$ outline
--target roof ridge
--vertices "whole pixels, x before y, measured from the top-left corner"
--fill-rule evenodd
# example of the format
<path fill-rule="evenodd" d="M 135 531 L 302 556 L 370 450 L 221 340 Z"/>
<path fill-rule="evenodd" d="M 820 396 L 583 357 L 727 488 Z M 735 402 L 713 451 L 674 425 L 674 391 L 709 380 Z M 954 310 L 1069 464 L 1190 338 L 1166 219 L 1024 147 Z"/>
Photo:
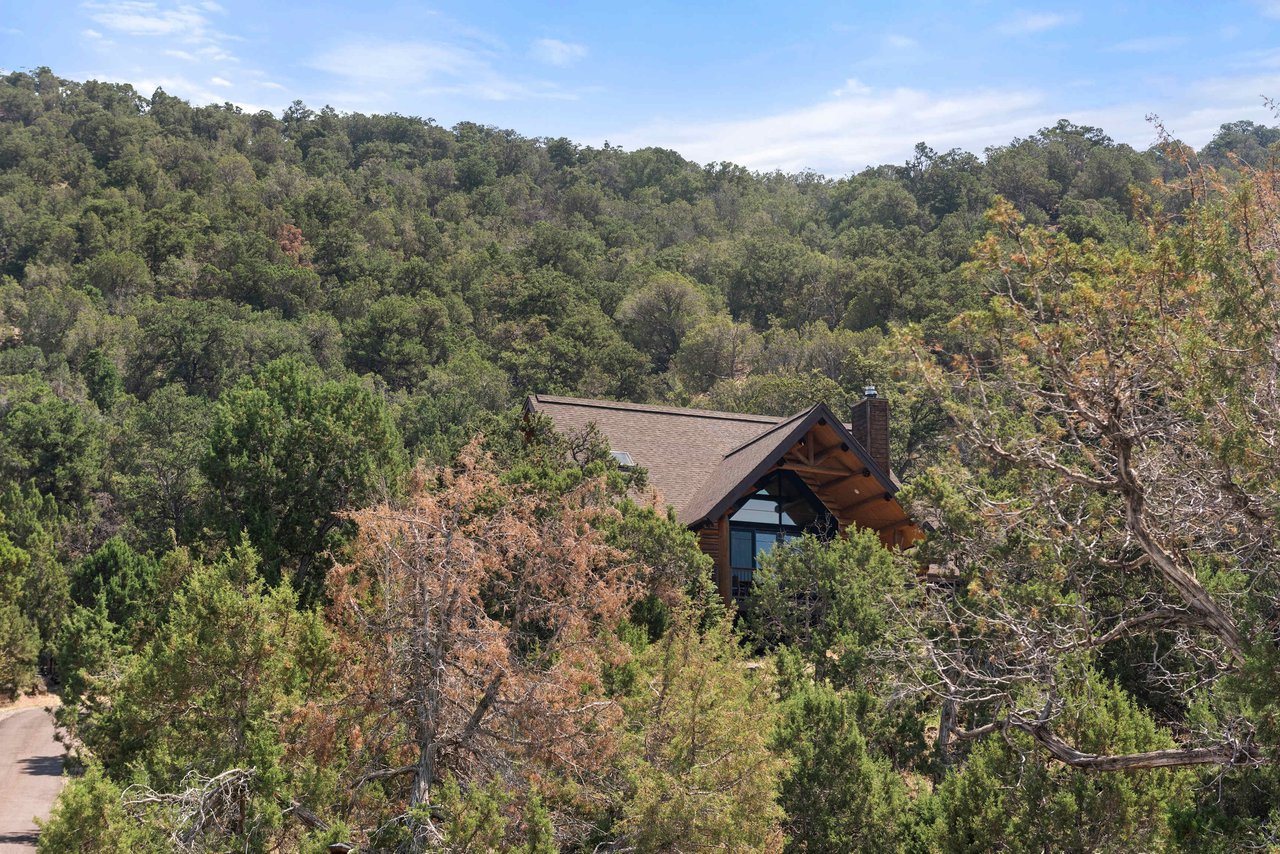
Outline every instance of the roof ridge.
<path fill-rule="evenodd" d="M 820 404 L 814 404 L 809 408 L 794 415 L 753 437 L 726 453 L 723 458 L 725 460 L 748 447 L 779 429 L 786 427 L 791 423 L 809 416 Z"/>
<path fill-rule="evenodd" d="M 662 406 L 600 399 L 590 399 L 561 396 L 531 394 L 530 399 L 536 402 L 570 405 L 626 411 L 646 412 L 654 414 L 751 422 L 775 426 L 789 420 L 773 416 L 679 407 Z"/>

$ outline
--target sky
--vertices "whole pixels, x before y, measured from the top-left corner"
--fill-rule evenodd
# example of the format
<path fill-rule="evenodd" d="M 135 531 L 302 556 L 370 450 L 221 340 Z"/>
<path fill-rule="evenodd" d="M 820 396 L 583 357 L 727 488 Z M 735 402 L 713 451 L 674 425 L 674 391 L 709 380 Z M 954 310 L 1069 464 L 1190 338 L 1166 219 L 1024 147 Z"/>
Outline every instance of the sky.
<path fill-rule="evenodd" d="M 1280 98 L 1280 0 L 1006 3 L 992 0 L 746 3 L 584 2 L 297 2 L 293 0 L 90 0 L 83 2 L 0 0 L 0 69 L 25 70 L 47 65 L 62 78 L 129 82 L 147 97 L 158 87 L 198 104 L 232 102 L 248 110 L 281 111 L 297 98 L 313 108 L 419 116 L 449 127 L 462 120 L 497 126 L 531 137 L 567 137 L 580 144 L 669 147 L 700 163 L 730 161 L 758 170 L 817 171 L 835 178 L 874 164 L 904 162 L 918 143 L 975 151 L 1032 134 L 1062 118 L 1102 128 L 1115 139 L 1144 149 L 1156 139 L 1153 115 L 1177 138 L 1199 147 L 1227 121 L 1280 122 L 1264 98 Z"/>

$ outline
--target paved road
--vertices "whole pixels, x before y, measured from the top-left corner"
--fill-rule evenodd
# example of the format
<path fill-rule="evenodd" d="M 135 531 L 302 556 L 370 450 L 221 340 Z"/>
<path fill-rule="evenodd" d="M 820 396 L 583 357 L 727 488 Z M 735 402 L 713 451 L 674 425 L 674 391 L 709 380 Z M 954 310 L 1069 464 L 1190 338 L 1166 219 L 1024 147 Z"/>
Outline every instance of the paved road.
<path fill-rule="evenodd" d="M 33 816 L 47 817 L 49 809 L 62 786 L 63 747 L 53 739 L 54 727 L 51 714 L 40 707 L 10 713 L 0 719 L 0 854 L 15 854 L 34 851 L 37 837 Z"/>

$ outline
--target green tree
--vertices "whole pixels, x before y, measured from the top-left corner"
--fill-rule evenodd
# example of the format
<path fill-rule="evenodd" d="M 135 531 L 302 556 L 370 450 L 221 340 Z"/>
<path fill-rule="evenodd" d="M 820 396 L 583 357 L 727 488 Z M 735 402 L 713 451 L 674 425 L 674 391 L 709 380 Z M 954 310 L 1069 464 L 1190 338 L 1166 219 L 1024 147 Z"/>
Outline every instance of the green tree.
<path fill-rule="evenodd" d="M 444 303 L 432 296 L 393 296 L 381 297 L 369 306 L 367 313 L 354 324 L 350 334 L 348 362 L 352 369 L 360 373 L 374 372 L 395 388 L 413 387 L 422 379 L 429 368 L 446 361 L 452 344 L 451 323 L 448 310 Z"/>
<path fill-rule="evenodd" d="M 767 677 L 744 669 L 744 654 L 727 618 L 701 630 L 701 616 L 694 608 L 679 612 L 666 634 L 643 654 L 636 694 L 628 700 L 627 725 L 631 744 L 624 759 L 631 785 L 618 828 L 627 843 L 643 851 L 670 852 L 711 848 L 738 851 L 777 851 L 781 846 L 783 813 L 778 804 L 778 778 L 786 763 L 769 751 L 769 736 L 776 712 L 770 698 Z"/>
<path fill-rule="evenodd" d="M 7 490 L 0 491 L 0 552 L 6 556 L 0 558 L 1 575 L 5 580 L 0 583 L 7 591 L 7 602 L 15 605 L 23 618 L 34 623 L 38 633 L 43 664 L 48 665 L 58 631 L 71 606 L 68 571 L 63 558 L 62 532 L 69 523 L 59 515 L 56 501 L 50 496 L 43 495 L 32 485 L 11 484 Z"/>
<path fill-rule="evenodd" d="M 205 399 L 187 395 L 181 385 L 173 384 L 158 389 L 145 401 L 130 408 L 113 446 L 116 464 L 113 485 L 142 541 L 157 550 L 171 546 L 174 535 L 182 543 L 193 538 L 209 487 L 199 467 L 207 447 L 211 405 Z"/>
<path fill-rule="evenodd" d="M 270 590 L 257 573 L 257 555 L 243 544 L 215 565 L 196 565 L 172 599 L 165 622 L 137 653 L 123 655 L 92 680 L 91 689 L 60 717 L 81 748 L 113 783 L 135 782 L 134 799 L 123 799 L 124 812 L 145 830 L 186 835 L 204 845 L 264 852 L 279 844 L 285 812 L 298 798 L 313 800 L 314 764 L 308 757 L 289 755 L 284 735 L 292 715 L 325 688 L 332 662 L 328 632 L 316 611 L 302 611 L 287 581 Z M 120 819 L 114 809 L 97 808 L 94 815 L 59 813 L 52 822 L 80 821 L 82 833 L 104 835 Z M 89 799 L 95 787 L 86 783 L 76 796 Z M 179 809 L 182 803 L 203 805 L 205 812 Z"/>
<path fill-rule="evenodd" d="M 91 609 L 100 603 L 109 622 L 130 631 L 156 626 L 162 617 L 163 604 L 160 600 L 160 567 L 157 562 L 136 552 L 121 538 L 113 537 L 75 567 L 71 574 L 72 596 L 77 605 Z"/>
<path fill-rule="evenodd" d="M 34 621 L 27 616 L 24 607 L 30 558 L 26 552 L 16 547 L 4 534 L 0 532 L 0 695 L 13 697 L 30 687 L 34 683 L 41 645 L 39 631 Z"/>
<path fill-rule="evenodd" d="M 31 479 L 41 492 L 52 495 L 61 503 L 70 508 L 80 508 L 101 481 L 103 471 L 104 445 L 100 417 L 92 403 L 68 399 L 58 394 L 42 377 L 27 375 L 7 378 L 0 390 L 0 476 L 21 483 Z"/>
<path fill-rule="evenodd" d="M 897 619 L 895 606 L 903 607 L 909 580 L 902 558 L 884 548 L 876 532 L 859 528 L 825 542 L 810 534 L 771 552 L 761 562 L 746 623 L 753 640 L 767 647 L 786 645 L 795 650 L 812 669 L 817 682 L 829 680 L 845 686 L 873 684 L 876 671 L 871 665 L 874 653 L 891 639 Z"/>
<path fill-rule="evenodd" d="M 693 392 L 705 392 L 718 381 L 739 378 L 746 373 L 760 346 L 759 336 L 746 324 L 736 323 L 726 316 L 716 316 L 702 322 L 689 331 L 682 341 L 675 360 L 675 370 L 687 389 Z"/>
<path fill-rule="evenodd" d="M 328 566 L 323 555 L 341 540 L 342 513 L 395 490 L 404 465 L 399 436 L 382 399 L 356 380 L 330 381 L 295 359 L 273 362 L 252 378 L 244 378 L 217 402 L 210 429 L 209 448 L 201 466 L 217 500 L 210 517 L 234 541 L 243 530 L 263 555 L 267 578 L 273 581 L 290 572 L 304 600 L 318 595 Z"/>
<path fill-rule="evenodd" d="M 154 282 L 144 260 L 131 252 L 118 252 L 108 251 L 94 258 L 82 268 L 84 285 L 107 298 L 112 305 L 122 307 L 131 301 L 149 295 Z"/>
<path fill-rule="evenodd" d="M 786 699 L 775 738 L 775 749 L 790 760 L 780 786 L 780 803 L 786 814 L 787 851 L 811 854 L 840 854 L 844 852 L 897 852 L 903 850 L 910 810 L 906 786 L 886 759 L 873 756 L 860 730 L 856 702 L 827 686 L 811 683 Z"/>
<path fill-rule="evenodd" d="M 132 854 L 139 851 L 167 852 L 172 850 L 162 830 L 137 821 L 123 806 L 122 787 L 105 777 L 100 766 L 91 765 L 82 776 L 70 780 L 55 804 L 49 820 L 42 825 L 37 850 L 41 854 L 88 854 L 95 851 L 104 854 Z"/>
<path fill-rule="evenodd" d="M 616 315 L 628 340 L 635 346 L 650 357 L 656 370 L 667 371 L 686 333 L 698 323 L 708 311 L 708 299 L 694 282 L 679 274 L 663 273 L 651 278 L 629 294 L 618 307 Z"/>
<path fill-rule="evenodd" d="M 1136 774 L 1099 774 L 1058 764 L 1036 753 L 1031 740 L 1019 734 L 1008 739 L 990 738 L 976 747 L 961 768 L 944 779 L 937 792 L 940 816 L 935 844 L 942 852 L 982 852 L 996 850 L 1019 852 L 1177 851 L 1171 819 L 1189 797 L 1190 776 L 1186 771 L 1162 770 Z M 1098 754 L 1135 752 L 1170 747 L 1173 743 L 1123 690 L 1088 671 L 1071 692 L 1056 727 L 1084 751 Z"/>

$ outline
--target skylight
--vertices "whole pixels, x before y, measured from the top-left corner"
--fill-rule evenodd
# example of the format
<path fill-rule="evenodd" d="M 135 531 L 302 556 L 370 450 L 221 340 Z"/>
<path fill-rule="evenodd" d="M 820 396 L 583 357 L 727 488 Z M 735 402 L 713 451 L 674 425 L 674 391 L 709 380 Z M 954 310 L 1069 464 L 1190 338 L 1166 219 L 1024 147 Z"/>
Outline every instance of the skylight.
<path fill-rule="evenodd" d="M 633 467 L 635 463 L 631 455 L 627 451 L 612 450 L 611 453 L 612 457 L 618 462 L 620 466 L 627 467 Z"/>

